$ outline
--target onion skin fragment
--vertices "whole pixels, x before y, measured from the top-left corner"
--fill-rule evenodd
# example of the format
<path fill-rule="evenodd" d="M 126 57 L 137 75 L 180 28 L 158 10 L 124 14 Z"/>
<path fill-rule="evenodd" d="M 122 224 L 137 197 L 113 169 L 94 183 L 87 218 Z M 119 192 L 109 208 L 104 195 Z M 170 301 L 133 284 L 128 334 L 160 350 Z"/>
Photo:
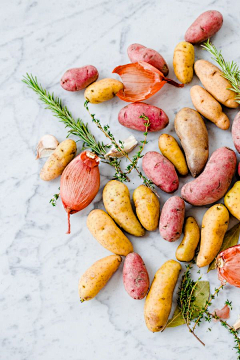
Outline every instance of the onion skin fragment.
<path fill-rule="evenodd" d="M 215 321 L 219 321 L 217 320 L 222 319 L 224 320 L 229 319 L 230 315 L 230 307 L 227 305 L 226 305 L 221 309 L 215 309 L 213 313 L 213 316 L 217 316 L 219 319 L 214 319 Z"/>
<path fill-rule="evenodd" d="M 240 244 L 233 246 L 221 252 L 217 257 L 216 261 L 218 272 L 218 276 L 219 280 L 223 283 L 227 282 L 232 285 L 236 287 L 240 287 Z"/>

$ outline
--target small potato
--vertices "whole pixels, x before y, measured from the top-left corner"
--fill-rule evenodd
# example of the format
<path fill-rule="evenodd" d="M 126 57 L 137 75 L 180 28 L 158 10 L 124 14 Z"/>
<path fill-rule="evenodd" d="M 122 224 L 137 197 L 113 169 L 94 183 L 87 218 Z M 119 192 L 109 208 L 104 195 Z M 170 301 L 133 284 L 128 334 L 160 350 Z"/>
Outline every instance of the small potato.
<path fill-rule="evenodd" d="M 173 59 L 173 64 L 174 72 L 178 80 L 184 84 L 190 83 L 192 81 L 193 77 L 194 54 L 194 49 L 193 45 L 187 42 L 183 41 L 184 42 L 181 42 L 175 47 Z"/>
<path fill-rule="evenodd" d="M 198 85 L 196 85 L 191 88 L 190 93 L 193 104 L 197 111 L 206 118 L 216 124 L 216 126 L 224 130 L 228 129 L 230 125 L 230 122 L 227 116 L 227 115 L 222 112 L 222 108 L 219 102 L 213 97 L 205 89 Z"/>
<path fill-rule="evenodd" d="M 40 174 L 40 178 L 45 181 L 49 181 L 54 179 L 61 175 L 66 166 L 70 163 L 75 156 L 77 149 L 76 143 L 74 140 L 68 139 L 60 143 L 48 159 L 41 170 Z"/>
<path fill-rule="evenodd" d="M 188 174 L 188 170 L 185 158 L 176 140 L 171 135 L 165 134 L 161 134 L 158 141 L 159 148 L 162 153 L 167 159 L 171 161 L 177 170 L 179 174 L 184 176 Z"/>
<path fill-rule="evenodd" d="M 123 272 L 123 281 L 125 289 L 130 296 L 134 299 L 141 300 L 146 296 L 149 286 L 149 278 L 147 270 L 145 265 L 140 255 L 136 253 L 131 253 L 126 256 L 124 263 Z"/>
<path fill-rule="evenodd" d="M 234 144 L 235 147 L 239 154 L 240 152 L 240 111 L 235 117 L 232 126 L 232 136 Z"/>
<path fill-rule="evenodd" d="M 106 78 L 95 82 L 87 87 L 84 94 L 85 99 L 89 101 L 90 103 L 97 104 L 112 99 L 122 88 L 123 90 L 123 83 L 115 79 L 110 78 Z"/>
<path fill-rule="evenodd" d="M 66 71 L 62 77 L 60 83 L 63 89 L 74 92 L 77 91 L 81 90 L 85 88 L 97 80 L 98 76 L 98 71 L 95 67 L 91 65 L 87 65 L 79 68 L 73 68 Z"/>
<path fill-rule="evenodd" d="M 177 261 L 171 260 L 167 260 L 156 273 L 152 282 L 150 290 L 145 301 L 144 314 L 146 324 L 149 330 L 153 332 L 157 332 L 161 330 L 166 324 L 171 310 L 173 293 L 175 287 L 181 270 L 181 265 Z"/>
<path fill-rule="evenodd" d="M 96 210 L 91 211 L 87 219 L 87 226 L 91 233 L 98 242 L 104 247 L 110 251 L 116 254 L 125 256 L 133 251 L 133 246 L 129 240 L 117 226 L 110 216 L 104 211 L 99 209 L 94 209 Z"/>
<path fill-rule="evenodd" d="M 128 189 L 126 185 L 117 180 L 113 180 L 108 182 L 104 188 L 103 193 L 103 202 L 106 209 L 108 213 L 114 220 L 117 224 L 127 232 L 133 235 L 138 236 L 144 236 L 145 231 L 137 219 L 133 211 L 130 200 L 130 194 Z"/>
<path fill-rule="evenodd" d="M 149 231 L 153 231 L 157 229 L 159 220 L 160 210 L 159 200 L 158 199 L 151 189 L 143 185 L 141 185 L 135 189 L 133 193 L 133 199 L 136 210 L 137 216 L 142 225 L 145 229 Z"/>
<path fill-rule="evenodd" d="M 223 77 L 220 69 L 211 63 L 205 60 L 200 60 L 196 61 L 194 67 L 196 75 L 198 76 L 201 82 L 208 92 L 219 102 L 227 107 L 232 108 L 237 108 L 239 104 L 235 100 L 235 93 L 228 89 L 232 87 L 229 81 Z"/>
<path fill-rule="evenodd" d="M 173 196 L 166 201 L 162 209 L 160 218 L 159 229 L 160 233 L 164 240 L 171 242 L 176 241 L 181 236 L 185 213 L 185 204 L 183 200 L 178 196 Z"/>
<path fill-rule="evenodd" d="M 229 212 L 239 220 L 240 220 L 240 181 L 237 181 L 234 185 L 227 193 L 224 198 L 224 203 L 227 208 L 228 208 Z"/>
<path fill-rule="evenodd" d="M 178 247 L 176 251 L 176 256 L 177 260 L 187 262 L 191 261 L 194 257 L 196 249 L 200 239 L 200 231 L 198 225 L 196 221 L 193 217 L 188 217 L 185 224 L 184 229 L 184 236 L 181 243 Z"/>
<path fill-rule="evenodd" d="M 203 218 L 202 223 L 201 238 L 200 249 L 199 253 L 197 257 L 197 263 L 196 261 L 198 267 L 203 267 L 209 265 L 214 259 L 218 253 L 220 249 L 226 232 L 228 227 L 229 221 L 229 214 L 227 208 L 222 204 L 216 204 L 207 210 Z"/>
<path fill-rule="evenodd" d="M 122 260 L 121 256 L 115 255 L 111 255 L 97 261 L 84 273 L 80 279 L 78 287 L 79 295 L 81 302 L 86 301 L 93 299 L 106 284 L 119 267 Z"/>

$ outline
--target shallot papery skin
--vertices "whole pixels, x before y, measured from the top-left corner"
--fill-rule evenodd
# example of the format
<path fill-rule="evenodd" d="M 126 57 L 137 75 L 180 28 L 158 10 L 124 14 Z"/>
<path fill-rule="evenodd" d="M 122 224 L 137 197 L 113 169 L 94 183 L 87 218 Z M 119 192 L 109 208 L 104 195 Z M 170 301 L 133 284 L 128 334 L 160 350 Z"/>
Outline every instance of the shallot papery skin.
<path fill-rule="evenodd" d="M 67 234 L 70 234 L 70 215 L 80 211 L 88 206 L 93 200 L 97 194 L 100 186 L 100 175 L 98 166 L 100 161 L 99 157 L 89 151 L 84 151 L 68 164 L 69 165 L 65 168 L 61 177 L 60 188 L 60 196 L 64 207 L 68 215 L 68 229 Z"/>
<path fill-rule="evenodd" d="M 221 309 L 215 309 L 213 313 L 213 317 L 215 315 L 221 319 L 225 320 L 228 319 L 229 319 L 230 315 L 230 309 L 228 305 L 226 305 Z M 214 320 L 217 321 L 217 319 Z"/>
<path fill-rule="evenodd" d="M 218 272 L 218 276 L 219 280 L 223 283 L 226 281 L 230 284 L 236 287 L 240 287 L 240 244 L 238 244 L 223 251 L 217 256 L 216 265 L 217 263 Z"/>

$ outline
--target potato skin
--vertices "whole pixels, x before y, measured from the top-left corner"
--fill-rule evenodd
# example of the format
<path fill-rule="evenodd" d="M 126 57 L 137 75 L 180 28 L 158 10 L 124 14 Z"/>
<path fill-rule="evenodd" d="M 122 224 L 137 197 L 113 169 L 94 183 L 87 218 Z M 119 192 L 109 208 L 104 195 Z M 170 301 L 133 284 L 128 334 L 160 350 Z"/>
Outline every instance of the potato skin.
<path fill-rule="evenodd" d="M 40 174 L 40 178 L 45 181 L 49 181 L 54 179 L 61 175 L 65 168 L 71 161 L 75 156 L 77 149 L 76 143 L 75 141 L 70 139 L 66 139 L 57 146 L 57 147 L 48 159 L 41 170 Z"/>
<path fill-rule="evenodd" d="M 171 242 L 175 241 L 181 236 L 185 213 L 185 204 L 183 200 L 178 196 L 173 196 L 166 201 L 162 209 L 160 218 L 159 229 L 160 233 L 164 240 Z"/>
<path fill-rule="evenodd" d="M 205 89 L 198 85 L 196 85 L 191 88 L 190 93 L 193 104 L 197 111 L 206 118 L 212 122 L 218 127 L 224 130 L 226 130 L 229 128 L 230 124 L 229 117 L 228 119 L 227 115 L 222 112 L 222 108 L 219 102 L 209 93 Z"/>
<path fill-rule="evenodd" d="M 125 256 L 133 251 L 133 246 L 129 240 L 117 226 L 110 216 L 104 211 L 99 209 L 94 209 L 96 210 L 91 211 L 87 219 L 87 226 L 91 233 L 98 242 L 104 247 L 110 251 L 116 254 Z"/>
<path fill-rule="evenodd" d="M 222 72 L 218 67 L 207 61 L 203 59 L 196 61 L 194 67 L 196 75 L 198 76 L 201 82 L 208 92 L 219 102 L 227 107 L 232 108 L 237 108 L 239 104 L 235 100 L 235 93 L 227 88 L 231 88 L 230 82 L 222 76 Z"/>
<path fill-rule="evenodd" d="M 161 130 L 167 126 L 169 122 L 168 117 L 164 111 L 159 108 L 145 103 L 137 102 L 128 105 L 121 109 L 118 115 L 118 120 L 120 124 L 126 127 L 134 130 L 146 132 L 146 127 L 144 126 L 145 120 L 139 117 L 143 114 L 149 118 L 150 123 L 150 127 L 148 129 L 149 132 L 153 132 Z"/>
<path fill-rule="evenodd" d="M 187 164 L 192 176 L 195 177 L 199 175 L 202 171 L 208 159 L 209 152 L 208 147 L 208 133 L 204 122 L 202 118 L 198 112 L 192 109 L 188 108 L 182 108 L 177 114 L 174 121 L 175 130 L 179 138 L 184 151 L 186 156 Z"/>
<path fill-rule="evenodd" d="M 187 42 L 183 41 L 183 42 L 178 43 L 176 47 L 175 48 L 173 58 L 173 64 L 174 72 L 178 80 L 184 84 L 190 83 L 192 81 L 193 77 L 194 52 L 194 48 L 193 45 Z"/>
<path fill-rule="evenodd" d="M 234 144 L 235 147 L 239 154 L 240 152 L 240 112 L 238 112 L 234 119 L 232 126 L 232 136 Z"/>
<path fill-rule="evenodd" d="M 146 295 L 149 287 L 149 278 L 147 270 L 142 258 L 139 254 L 135 253 L 131 253 L 126 256 L 124 263 L 123 272 L 123 281 L 125 289 L 130 296 L 134 299 L 139 300 L 143 299 Z"/>
<path fill-rule="evenodd" d="M 188 29 L 185 34 L 185 40 L 193 44 L 197 44 L 202 42 L 206 40 L 212 36 L 217 32 L 219 31 L 222 26 L 223 22 L 223 17 L 221 13 L 215 10 L 210 10 L 201 14 L 192 24 Z"/>
<path fill-rule="evenodd" d="M 85 88 L 98 79 L 99 73 L 98 75 L 98 71 L 94 66 L 90 65 L 88 65 L 78 68 L 73 68 L 66 71 L 62 77 L 60 83 L 63 89 L 73 92 L 81 90 Z"/>
<path fill-rule="evenodd" d="M 183 153 L 174 137 L 170 135 L 166 134 L 161 134 L 158 141 L 159 148 L 163 155 L 170 161 L 171 161 L 177 170 L 179 174 L 184 176 L 188 174 L 188 170 L 185 158 Z"/>
<path fill-rule="evenodd" d="M 97 104 L 112 99 L 122 88 L 123 90 L 123 86 L 122 82 L 112 78 L 106 78 L 95 82 L 87 87 L 84 94 L 85 99 L 89 101 L 90 103 Z"/>
<path fill-rule="evenodd" d="M 216 204 L 207 210 L 203 217 L 202 224 L 201 236 L 200 249 L 196 262 L 198 267 L 203 267 L 209 265 L 214 259 L 218 253 L 220 249 L 226 232 L 228 227 L 229 219 L 229 214 L 227 208 L 222 204 Z"/>
<path fill-rule="evenodd" d="M 171 310 L 173 293 L 175 287 L 181 270 L 181 265 L 177 261 L 173 260 L 167 260 L 156 273 L 155 275 L 145 302 L 144 313 L 145 321 L 147 326 L 149 330 L 153 332 L 157 332 L 161 330 L 166 324 Z"/>
<path fill-rule="evenodd" d="M 133 193 L 133 199 L 136 210 L 137 216 L 140 222 L 145 229 L 149 231 L 153 231 L 157 229 L 159 220 L 160 210 L 160 206 L 159 201 L 157 197 L 150 188 L 147 187 L 143 185 L 141 185 L 135 189 Z"/>
<path fill-rule="evenodd" d="M 227 193 L 224 198 L 224 203 L 227 208 L 228 208 L 229 212 L 239 220 L 240 220 L 240 181 L 237 181 L 234 185 Z"/>
<path fill-rule="evenodd" d="M 202 174 L 196 179 L 184 185 L 181 190 L 181 195 L 184 200 L 189 203 L 196 206 L 201 206 L 211 204 L 217 201 L 224 196 L 227 190 L 231 183 L 234 173 L 235 173 L 237 160 L 236 159 L 236 155 L 234 151 L 226 147 L 222 147 L 214 151 L 207 164 Z"/>
<path fill-rule="evenodd" d="M 139 237 L 144 235 L 145 231 L 137 219 L 133 211 L 130 200 L 130 194 L 128 189 L 126 185 L 117 180 L 113 180 L 108 182 L 104 188 L 103 193 L 103 202 L 106 209 L 108 213 L 114 220 L 119 226 L 127 232 L 131 234 Z"/>
<path fill-rule="evenodd" d="M 122 260 L 121 256 L 117 255 L 111 255 L 97 261 L 88 269 L 86 271 L 82 276 L 79 281 L 78 289 L 79 291 L 79 296 L 81 301 L 87 301 L 93 299 L 106 284 L 120 265 Z"/>
<path fill-rule="evenodd" d="M 174 192 L 178 189 L 179 183 L 178 177 L 174 167 L 172 163 L 162 155 L 160 153 L 153 151 L 148 151 L 144 156 L 142 162 L 142 166 L 143 170 L 149 179 L 153 181 L 155 185 L 159 187 L 162 190 L 168 193 Z"/>
<path fill-rule="evenodd" d="M 181 242 L 176 251 L 176 256 L 177 260 L 187 262 L 191 261 L 194 257 L 196 249 L 200 239 L 200 231 L 198 225 L 196 221 L 193 217 L 188 217 L 186 220 L 184 227 L 184 236 Z"/>

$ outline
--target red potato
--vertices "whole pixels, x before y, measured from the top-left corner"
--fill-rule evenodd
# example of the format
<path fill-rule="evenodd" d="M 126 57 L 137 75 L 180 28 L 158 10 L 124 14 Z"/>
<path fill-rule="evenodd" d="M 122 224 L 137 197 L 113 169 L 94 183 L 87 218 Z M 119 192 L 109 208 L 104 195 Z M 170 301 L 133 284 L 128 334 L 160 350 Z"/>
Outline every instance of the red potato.
<path fill-rule="evenodd" d="M 121 109 L 118 115 L 118 120 L 120 124 L 128 128 L 135 130 L 142 131 L 146 130 L 144 123 L 147 121 L 139 117 L 144 114 L 149 118 L 150 124 L 148 131 L 152 132 L 161 130 L 167 126 L 169 122 L 168 117 L 164 111 L 157 107 L 145 103 L 137 102 L 126 106 Z"/>
<path fill-rule="evenodd" d="M 123 281 L 125 289 L 130 296 L 134 299 L 138 300 L 143 299 L 146 295 L 149 288 L 149 278 L 147 270 L 142 258 L 139 254 L 135 253 L 129 253 L 125 259 L 123 270 Z"/>
<path fill-rule="evenodd" d="M 212 36 L 219 31 L 222 26 L 223 22 L 223 17 L 221 13 L 215 10 L 210 10 L 201 14 L 192 24 L 188 29 L 185 34 L 185 41 L 189 42 L 193 44 L 197 44 L 202 42 L 206 40 Z"/>
<path fill-rule="evenodd" d="M 185 213 L 185 204 L 183 200 L 178 196 L 173 196 L 166 201 L 162 209 L 160 218 L 159 229 L 160 233 L 164 240 L 171 242 L 177 241 L 181 235 L 184 221 Z"/>
<path fill-rule="evenodd" d="M 73 92 L 81 90 L 85 88 L 89 85 L 97 80 L 99 75 L 98 71 L 95 67 L 91 65 L 87 65 L 79 68 L 73 68 L 66 71 L 62 77 L 60 83 L 63 89 Z"/>
<path fill-rule="evenodd" d="M 152 151 L 148 151 L 144 156 L 142 162 L 142 166 L 143 170 L 149 179 L 153 181 L 155 185 L 159 187 L 162 190 L 168 193 L 171 193 L 177 190 L 179 185 L 179 180 L 174 166 L 171 162 L 158 152 Z"/>
<path fill-rule="evenodd" d="M 187 202 L 193 205 L 198 206 L 206 205 L 211 204 L 217 201 L 224 196 L 227 191 L 230 184 L 234 175 L 236 168 L 237 161 L 235 152 L 227 147 L 223 147 L 218 149 L 213 153 L 208 162 L 202 174 L 196 179 L 186 184 L 182 187 L 181 194 L 182 198 Z"/>
<path fill-rule="evenodd" d="M 163 76 L 167 76 L 169 72 L 168 66 L 166 62 L 162 56 L 156 51 L 152 49 L 146 47 L 142 45 L 138 44 L 135 43 L 130 45 L 127 50 L 128 55 L 131 62 L 133 63 L 141 61 L 147 62 L 149 64 L 153 66 L 159 70 L 165 75 Z"/>
<path fill-rule="evenodd" d="M 238 113 L 235 117 L 232 126 L 232 136 L 234 144 L 235 147 L 239 154 L 240 152 L 240 112 L 238 112 Z"/>

